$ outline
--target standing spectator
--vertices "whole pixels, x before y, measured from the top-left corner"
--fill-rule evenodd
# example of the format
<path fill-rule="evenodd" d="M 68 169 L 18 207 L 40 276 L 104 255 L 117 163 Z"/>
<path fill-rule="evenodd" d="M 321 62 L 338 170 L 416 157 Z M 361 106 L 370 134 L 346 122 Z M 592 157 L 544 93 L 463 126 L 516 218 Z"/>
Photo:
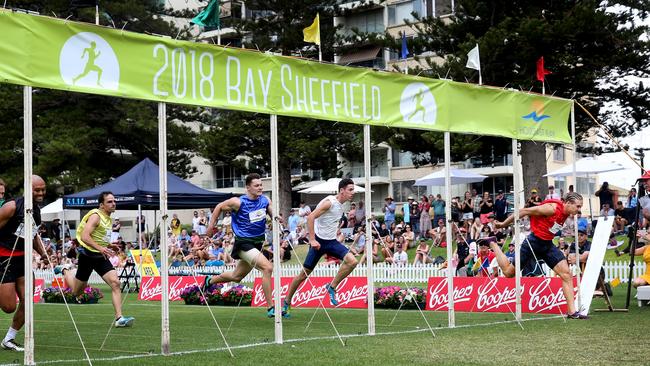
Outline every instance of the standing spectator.
<path fill-rule="evenodd" d="M 472 196 L 471 194 L 472 202 L 472 208 L 473 218 L 481 217 L 480 216 L 480 204 L 481 200 L 478 194 L 476 189 L 472 189 Z"/>
<path fill-rule="evenodd" d="M 460 198 L 458 197 L 453 197 L 451 203 L 451 218 L 454 223 L 460 223 L 461 219 L 461 213 L 460 206 L 459 201 L 460 203 Z"/>
<path fill-rule="evenodd" d="M 483 225 L 487 224 L 488 222 L 488 216 L 489 214 L 493 213 L 494 208 L 493 207 L 494 204 L 491 197 L 490 196 L 489 192 L 483 192 L 483 197 L 481 198 L 480 205 L 480 220 Z"/>
<path fill-rule="evenodd" d="M 557 200 L 561 199 L 561 198 L 560 194 L 556 193 L 553 185 L 550 185 L 548 188 L 548 192 L 549 192 L 546 196 L 545 200 L 553 199 Z"/>
<path fill-rule="evenodd" d="M 357 227 L 362 225 L 365 226 L 365 220 L 366 220 L 364 203 L 363 201 L 359 201 L 355 213 L 355 222 Z"/>
<path fill-rule="evenodd" d="M 503 221 L 507 218 L 508 204 L 507 198 L 502 190 L 499 190 L 496 199 L 494 203 L 494 212 L 496 216 L 496 220 Z"/>
<path fill-rule="evenodd" d="M 636 208 L 637 204 L 638 204 L 638 200 L 636 188 L 631 188 L 631 189 L 628 194 L 627 203 L 627 208 Z"/>
<path fill-rule="evenodd" d="M 198 211 L 194 211 L 193 213 L 192 224 L 192 230 L 193 230 L 197 232 L 199 231 L 198 225 L 199 227 L 199 218 Z"/>
<path fill-rule="evenodd" d="M 531 197 L 526 201 L 525 208 L 528 208 L 533 207 L 538 205 L 542 202 L 541 198 L 538 194 L 538 190 L 534 188 L 534 189 L 531 190 Z"/>
<path fill-rule="evenodd" d="M 118 217 L 113 221 L 112 227 L 110 243 L 114 243 L 118 242 L 118 239 L 120 236 L 121 223 Z"/>
<path fill-rule="evenodd" d="M 295 234 L 299 225 L 300 219 L 300 217 L 297 210 L 295 209 L 291 209 L 290 211 L 290 215 L 288 219 L 288 228 L 290 232 Z"/>
<path fill-rule="evenodd" d="M 426 237 L 431 229 L 431 219 L 429 215 L 430 204 L 428 199 L 426 195 L 422 195 L 421 200 L 418 207 L 420 214 L 420 232 L 421 237 Z"/>
<path fill-rule="evenodd" d="M 140 233 L 139 236 L 139 242 L 141 242 L 143 248 L 148 248 L 148 244 L 146 240 L 146 226 L 145 217 L 146 216 L 142 215 L 137 219 L 136 218 L 136 223 Z"/>
<path fill-rule="evenodd" d="M 178 237 L 179 234 L 180 236 L 181 228 L 181 223 L 176 213 L 174 213 L 170 225 L 173 237 Z"/>
<path fill-rule="evenodd" d="M 410 214 L 412 230 L 415 235 L 416 238 L 420 236 L 420 214 L 419 203 L 413 200 L 410 201 Z"/>
<path fill-rule="evenodd" d="M 204 210 L 200 210 L 199 212 L 198 229 L 197 231 L 199 235 L 205 235 L 207 232 L 208 218 L 207 220 L 206 214 Z"/>
<path fill-rule="evenodd" d="M 466 229 L 469 230 L 471 224 L 474 218 L 473 213 L 473 200 L 470 192 L 466 191 L 463 199 L 460 206 L 462 214 L 461 220 L 462 220 Z"/>
<path fill-rule="evenodd" d="M 610 208 L 614 207 L 614 202 L 618 202 L 618 194 L 614 191 L 609 188 L 608 182 L 603 182 L 602 187 L 593 194 L 599 198 L 600 202 L 600 208 L 603 208 L 604 204 L 608 204 Z"/>
<path fill-rule="evenodd" d="M 385 198 L 385 204 L 383 208 L 382 207 L 382 212 L 384 212 L 384 223 L 386 223 L 387 227 L 391 227 L 390 226 L 395 220 L 395 214 L 396 206 L 391 195 L 390 197 L 390 195 Z"/>
<path fill-rule="evenodd" d="M 437 223 L 440 219 L 445 220 L 445 208 L 446 204 L 444 200 L 442 199 L 440 194 L 436 194 L 436 198 L 432 203 L 432 205 L 434 209 L 434 217 L 433 221 Z"/>
<path fill-rule="evenodd" d="M 232 217 L 230 212 L 228 211 L 229 212 L 225 212 L 224 217 L 222 221 L 222 224 L 225 230 L 225 233 L 228 234 L 232 233 Z"/>
<path fill-rule="evenodd" d="M 307 222 L 307 218 L 312 211 L 311 210 L 310 206 L 306 205 L 304 200 L 302 200 L 299 205 L 299 215 L 301 218 L 301 225 L 302 225 L 307 229 L 308 229 L 306 224 Z"/>
<path fill-rule="evenodd" d="M 433 204 L 433 203 L 435 200 L 435 198 L 433 194 L 431 194 L 428 196 L 429 206 L 430 204 L 429 215 L 432 229 L 436 225 L 437 221 L 434 221 L 435 214 L 435 210 Z"/>
<path fill-rule="evenodd" d="M 55 243 L 62 239 L 61 233 L 62 231 L 61 223 L 59 218 L 55 218 L 52 223 L 51 228 L 51 237 L 52 239 Z"/>

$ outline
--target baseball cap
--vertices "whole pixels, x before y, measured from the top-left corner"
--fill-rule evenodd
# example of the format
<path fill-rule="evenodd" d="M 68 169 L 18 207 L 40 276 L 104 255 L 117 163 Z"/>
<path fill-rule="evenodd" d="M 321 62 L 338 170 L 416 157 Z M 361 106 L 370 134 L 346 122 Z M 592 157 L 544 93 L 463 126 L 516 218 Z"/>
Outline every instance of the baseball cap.
<path fill-rule="evenodd" d="M 533 189 L 532 188 L 531 193 L 538 193 L 538 190 L 537 189 Z"/>
<path fill-rule="evenodd" d="M 514 247 L 516 245 L 513 243 L 509 243 L 509 247 L 512 246 Z"/>
<path fill-rule="evenodd" d="M 584 230 L 578 230 L 578 233 L 581 234 L 587 235 L 587 232 Z"/>

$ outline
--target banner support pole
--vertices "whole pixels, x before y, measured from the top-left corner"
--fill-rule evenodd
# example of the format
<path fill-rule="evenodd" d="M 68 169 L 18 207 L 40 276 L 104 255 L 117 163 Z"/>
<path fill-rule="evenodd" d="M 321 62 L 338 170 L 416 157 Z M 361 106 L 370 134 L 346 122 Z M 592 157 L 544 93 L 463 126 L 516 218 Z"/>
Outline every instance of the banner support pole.
<path fill-rule="evenodd" d="M 445 206 L 446 222 L 446 234 L 447 246 L 446 251 L 448 267 L 447 265 L 448 305 L 448 324 L 449 328 L 455 328 L 454 293 L 453 280 L 455 269 L 452 269 L 451 260 L 453 255 L 452 248 L 452 233 L 451 202 L 451 175 L 450 132 L 444 132 L 444 155 L 445 161 L 444 165 L 445 173 L 445 198 L 446 202 Z"/>
<path fill-rule="evenodd" d="M 273 250 L 273 279 L 275 316 L 274 320 L 275 326 L 275 344 L 283 344 L 282 312 L 281 293 L 281 258 L 279 257 L 280 251 L 280 226 L 278 220 L 275 219 L 280 215 L 279 184 L 278 153 L 277 120 L 277 115 L 271 114 L 270 119 L 271 160 L 272 196 L 272 206 L 273 216 L 272 220 Z"/>
<path fill-rule="evenodd" d="M 515 223 L 514 228 L 513 239 L 515 246 L 515 275 L 516 297 L 516 302 L 515 317 L 517 321 L 522 321 L 521 284 L 521 260 L 520 256 L 521 248 L 520 233 L 521 229 L 520 222 L 520 208 L 521 204 L 520 195 L 522 188 L 520 185 L 521 169 L 518 141 L 517 139 L 512 139 L 513 172 L 513 198 Z"/>
<path fill-rule="evenodd" d="M 374 303 L 374 290 L 373 267 L 373 257 L 372 253 L 373 247 L 372 234 L 372 230 L 370 218 L 372 214 L 371 207 L 372 203 L 371 188 L 371 180 L 370 182 L 371 171 L 370 125 L 364 124 L 364 161 L 365 189 L 365 203 L 366 231 L 365 235 L 366 255 L 366 271 L 368 295 L 368 335 L 376 335 Z"/>
<path fill-rule="evenodd" d="M 159 230 L 160 246 L 159 244 L 161 263 L 160 270 L 162 291 L 161 306 L 161 353 L 168 356 L 170 352 L 169 296 L 168 267 L 168 248 L 167 223 L 168 215 L 167 162 L 167 133 L 166 124 L 167 120 L 166 103 L 158 103 L 158 123 L 159 161 L 159 185 L 161 225 Z"/>
<path fill-rule="evenodd" d="M 32 163 L 33 152 L 32 147 L 32 86 L 25 86 L 23 90 L 24 104 L 24 185 L 24 230 L 25 246 L 24 257 L 25 273 L 25 286 L 24 291 L 25 313 L 24 317 L 25 321 L 24 326 L 24 365 L 35 365 L 34 355 L 33 300 L 33 285 L 34 283 L 32 267 L 33 252 L 32 247 L 32 240 L 27 239 L 34 237 L 33 228 L 34 223 L 32 217 L 33 202 L 32 179 L 33 170 Z"/>

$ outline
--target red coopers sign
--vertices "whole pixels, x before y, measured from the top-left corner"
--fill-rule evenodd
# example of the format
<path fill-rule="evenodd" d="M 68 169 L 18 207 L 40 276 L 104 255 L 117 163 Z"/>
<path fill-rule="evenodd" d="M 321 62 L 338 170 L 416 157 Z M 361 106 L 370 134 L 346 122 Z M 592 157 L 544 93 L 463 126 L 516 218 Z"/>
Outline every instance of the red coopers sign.
<path fill-rule="evenodd" d="M 325 286 L 331 282 L 332 277 L 309 277 L 309 279 L 304 281 L 293 296 L 291 303 L 292 307 L 318 307 L 322 304 L 324 307 L 333 308 L 330 302 L 328 293 Z M 366 308 L 368 295 L 367 280 L 365 277 L 347 277 L 338 285 L 336 297 L 339 303 L 338 308 Z M 251 306 L 267 306 L 262 289 L 261 278 L 255 278 L 254 287 L 253 298 Z M 281 280 L 280 298 L 284 299 L 293 278 L 284 276 Z"/>
<path fill-rule="evenodd" d="M 205 276 L 199 276 L 195 277 L 189 276 L 169 276 L 169 301 L 178 301 L 182 300 L 180 296 L 183 290 L 188 287 L 195 285 L 200 286 L 203 282 Z M 161 277 L 143 277 L 138 298 L 139 300 L 154 301 L 161 301 L 162 295 Z"/>
<path fill-rule="evenodd" d="M 453 281 L 454 288 L 453 295 L 455 310 L 469 312 L 514 312 L 516 301 L 515 279 L 502 277 L 493 278 L 481 277 L 455 277 Z M 561 278 L 523 277 L 521 281 L 521 293 L 522 312 L 529 313 L 563 314 L 567 312 L 566 300 L 563 294 Z M 446 311 L 448 302 L 448 282 L 446 277 L 430 277 L 428 282 L 426 310 L 435 310 Z"/>

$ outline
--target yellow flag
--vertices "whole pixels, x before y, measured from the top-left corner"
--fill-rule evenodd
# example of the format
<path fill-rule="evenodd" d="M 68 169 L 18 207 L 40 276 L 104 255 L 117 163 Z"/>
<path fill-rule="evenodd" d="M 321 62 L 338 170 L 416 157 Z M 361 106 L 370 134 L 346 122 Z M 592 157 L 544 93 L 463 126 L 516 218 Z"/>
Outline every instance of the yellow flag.
<path fill-rule="evenodd" d="M 317 14 L 313 22 L 310 26 L 303 29 L 304 39 L 305 42 L 314 43 L 318 45 L 321 45 L 320 38 L 320 31 L 319 18 L 319 14 Z"/>
<path fill-rule="evenodd" d="M 613 287 L 617 287 L 621 282 L 620 278 L 617 277 L 615 278 L 614 279 L 610 281 L 610 285 Z"/>

